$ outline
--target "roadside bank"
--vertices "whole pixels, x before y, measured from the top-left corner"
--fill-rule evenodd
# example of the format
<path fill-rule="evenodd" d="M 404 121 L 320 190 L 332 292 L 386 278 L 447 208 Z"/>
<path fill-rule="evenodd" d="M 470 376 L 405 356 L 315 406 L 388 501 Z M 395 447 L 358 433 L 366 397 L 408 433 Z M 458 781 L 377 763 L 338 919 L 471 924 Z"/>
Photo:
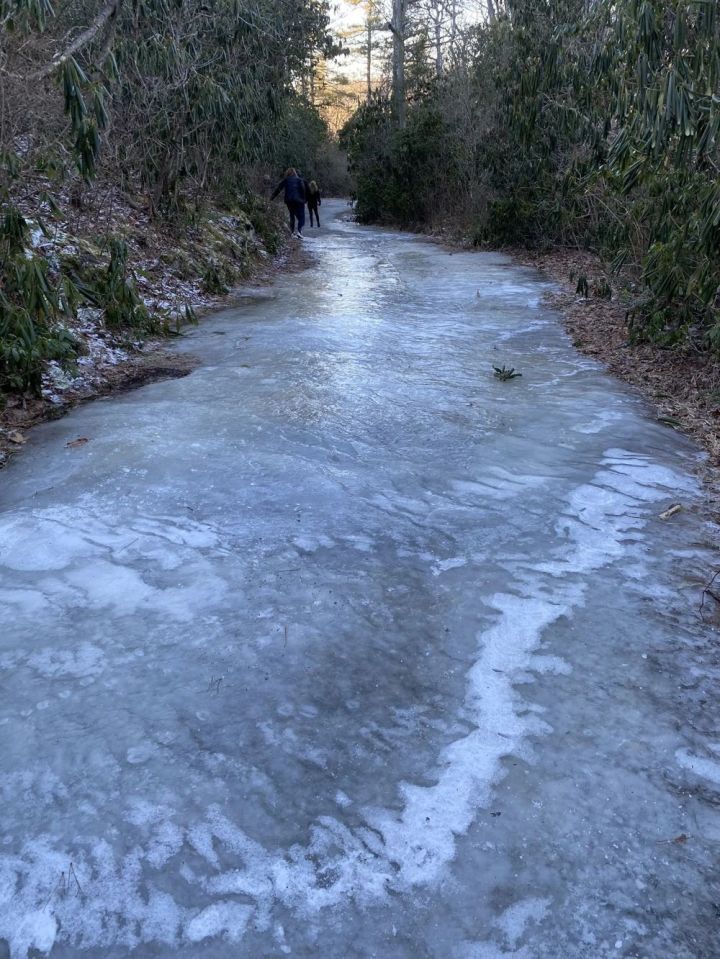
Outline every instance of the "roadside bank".
<path fill-rule="evenodd" d="M 205 207 L 202 214 L 173 221 L 158 221 L 139 203 L 116 192 L 110 197 L 98 194 L 74 218 L 55 218 L 39 227 L 30 222 L 28 255 L 40 259 L 49 274 L 68 271 L 81 286 L 104 274 L 110 261 L 110 239 L 120 237 L 128 252 L 125 281 L 152 323 L 145 329 L 110 323 L 102 306 L 81 305 L 63 320 L 63 331 L 72 342 L 74 355 L 65 362 L 51 359 L 43 364 L 42 385 L 38 392 L 10 392 L 0 395 L 0 469 L 26 445 L 26 431 L 36 424 L 62 416 L 77 404 L 159 380 L 185 376 L 197 365 L 193 357 L 166 349 L 171 341 L 204 316 L 243 298 L 243 290 L 270 283 L 278 272 L 302 271 L 311 261 L 308 251 L 290 238 L 282 208 L 255 197 L 248 210 Z"/>

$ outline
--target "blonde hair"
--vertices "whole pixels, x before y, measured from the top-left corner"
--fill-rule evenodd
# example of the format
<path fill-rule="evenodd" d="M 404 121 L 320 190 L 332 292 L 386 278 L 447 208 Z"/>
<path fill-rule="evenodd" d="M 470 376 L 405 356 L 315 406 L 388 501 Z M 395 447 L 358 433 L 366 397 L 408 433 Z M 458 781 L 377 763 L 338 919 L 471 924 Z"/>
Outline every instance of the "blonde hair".
<path fill-rule="evenodd" d="M 289 167 L 285 172 L 285 177 L 296 176 L 296 172 L 295 168 L 291 167 Z"/>
<path fill-rule="evenodd" d="M 312 180 L 309 184 L 310 191 L 313 193 L 319 192 L 318 189 L 316 181 Z"/>

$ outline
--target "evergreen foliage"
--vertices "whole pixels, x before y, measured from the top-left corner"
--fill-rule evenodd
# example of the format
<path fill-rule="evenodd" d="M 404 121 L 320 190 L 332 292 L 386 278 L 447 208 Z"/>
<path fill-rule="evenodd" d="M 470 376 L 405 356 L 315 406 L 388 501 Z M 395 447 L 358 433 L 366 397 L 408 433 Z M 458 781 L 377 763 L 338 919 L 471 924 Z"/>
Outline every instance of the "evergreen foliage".
<path fill-rule="evenodd" d="M 326 0 L 83 0 L 54 6 L 47 0 L 0 0 L 0 391 L 40 390 L 43 360 L 71 357 L 77 346 L 63 329 L 62 320 L 81 304 L 102 310 L 107 328 L 132 330 L 135 334 L 157 331 L 162 323 L 150 317 L 136 290 L 124 241 L 112 235 L 105 240 L 106 263 L 90 277 L 45 261 L 30 242 L 30 229 L 69 201 L 81 206 L 83 193 L 98 184 L 118 186 L 132 196 L 146 197 L 155 216 L 170 217 L 187 224 L 209 200 L 233 205 L 242 197 L 257 231 L 273 250 L 278 239 L 250 185 L 290 164 L 312 170 L 328 139 L 328 130 L 312 105 L 297 92 L 314 57 L 332 55 L 339 49 L 330 34 Z M 220 291 L 230 279 L 206 269 L 205 289 Z"/>
<path fill-rule="evenodd" d="M 45 259 L 27 253 L 28 224 L 20 211 L 8 198 L 8 182 L 18 176 L 17 164 L 8 156 L 0 158 L 0 170 L 4 169 L 6 181 L 2 194 L 0 231 L 0 393 L 29 390 L 39 394 L 43 362 L 48 359 L 65 360 L 75 355 L 77 344 L 62 324 L 77 303 L 77 288 L 65 275 L 52 276 Z"/>
<path fill-rule="evenodd" d="M 720 196 L 718 132 L 720 128 L 720 14 L 713 0 L 511 0 L 503 14 L 466 33 L 464 47 L 443 74 L 410 90 L 405 129 L 394 128 L 387 101 L 378 100 L 361 107 L 342 132 L 356 182 L 359 218 L 364 221 L 389 219 L 407 226 L 427 225 L 451 218 L 470 230 L 478 243 L 542 245 L 559 244 L 582 245 L 600 252 L 615 269 L 624 268 L 636 281 L 637 293 L 630 304 L 633 334 L 667 345 L 687 342 L 720 350 Z"/>

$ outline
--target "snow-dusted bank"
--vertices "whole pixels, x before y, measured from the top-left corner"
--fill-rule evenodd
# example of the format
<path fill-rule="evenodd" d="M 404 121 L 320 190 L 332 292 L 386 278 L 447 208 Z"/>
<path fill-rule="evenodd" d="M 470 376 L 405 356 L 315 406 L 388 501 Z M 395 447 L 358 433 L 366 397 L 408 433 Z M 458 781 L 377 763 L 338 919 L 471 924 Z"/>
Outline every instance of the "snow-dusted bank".
<path fill-rule="evenodd" d="M 279 281 L 272 296 L 209 319 L 185 343 L 205 364 L 190 376 L 89 406 L 36 431 L 27 453 L 0 478 L 0 739 L 0 956 L 107 957 L 381 957 L 385 959 L 601 959 L 608 956 L 712 957 L 717 951 L 720 755 L 714 634 L 696 614 L 710 560 L 710 532 L 692 508 L 699 495 L 691 473 L 697 456 L 690 444 L 650 419 L 641 402 L 574 353 L 553 318 L 539 307 L 539 278 L 497 255 L 451 254 L 424 240 L 355 226 L 340 219 L 312 242 L 319 268 Z M 492 378 L 493 364 L 518 367 L 524 377 L 505 383 Z M 688 508 L 665 523 L 657 514 L 678 499 Z"/>

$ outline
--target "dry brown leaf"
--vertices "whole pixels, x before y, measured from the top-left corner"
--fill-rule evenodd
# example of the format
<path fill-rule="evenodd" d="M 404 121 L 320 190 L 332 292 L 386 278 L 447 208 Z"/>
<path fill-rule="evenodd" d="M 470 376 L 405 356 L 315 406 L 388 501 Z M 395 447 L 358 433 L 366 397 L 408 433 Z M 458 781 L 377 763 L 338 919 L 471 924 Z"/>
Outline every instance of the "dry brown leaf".
<path fill-rule="evenodd" d="M 659 844 L 674 844 L 681 845 L 687 842 L 689 837 L 683 833 L 675 837 L 670 839 L 665 839 L 655 840 Z"/>
<path fill-rule="evenodd" d="M 18 445 L 22 445 L 27 442 L 27 438 L 23 434 L 16 430 L 7 433 L 7 439 L 11 442 Z"/>
<path fill-rule="evenodd" d="M 79 437 L 74 440 L 66 443 L 66 448 L 76 448 L 85 445 L 90 440 L 86 437 Z"/>

